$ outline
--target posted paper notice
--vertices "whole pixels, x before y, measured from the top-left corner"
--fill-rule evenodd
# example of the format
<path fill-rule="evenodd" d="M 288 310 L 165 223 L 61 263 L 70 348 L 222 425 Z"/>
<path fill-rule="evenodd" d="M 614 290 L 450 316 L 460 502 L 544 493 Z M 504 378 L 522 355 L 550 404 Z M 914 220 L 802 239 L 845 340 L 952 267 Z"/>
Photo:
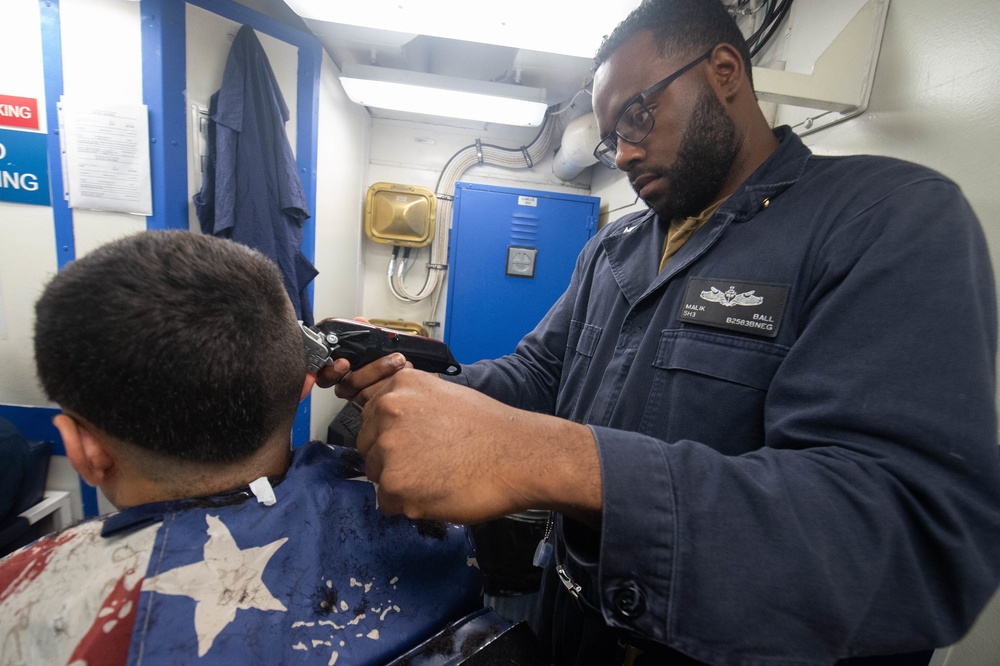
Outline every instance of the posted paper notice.
<path fill-rule="evenodd" d="M 83 106 L 63 99 L 59 105 L 63 156 L 65 168 L 67 197 L 70 207 L 146 215 L 152 215 L 148 117 L 146 105 L 125 105 Z"/>

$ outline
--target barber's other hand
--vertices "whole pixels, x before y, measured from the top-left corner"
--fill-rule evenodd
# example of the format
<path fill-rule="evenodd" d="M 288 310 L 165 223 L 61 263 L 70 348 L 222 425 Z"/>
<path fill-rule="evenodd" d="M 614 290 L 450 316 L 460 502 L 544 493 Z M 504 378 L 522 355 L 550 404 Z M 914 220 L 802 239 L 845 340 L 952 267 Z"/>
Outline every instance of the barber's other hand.
<path fill-rule="evenodd" d="M 345 359 L 336 359 L 334 363 L 321 369 L 317 374 L 316 384 L 323 388 L 335 387 L 335 394 L 340 398 L 351 401 L 363 406 L 367 401 L 380 387 L 380 382 L 394 374 L 400 369 L 414 367 L 400 354 L 396 353 L 381 358 L 351 372 L 349 361 Z M 354 320 L 367 324 L 371 323 L 364 317 L 355 317 Z"/>
<path fill-rule="evenodd" d="M 593 523 L 599 515 L 601 503 L 600 477 L 596 446 L 589 428 L 557 418 L 515 409 L 473 390 L 420 371 L 403 370 L 386 380 L 365 406 L 357 446 L 366 458 L 366 473 L 378 486 L 379 506 L 385 513 L 471 524 L 534 508 L 557 509 Z"/>
<path fill-rule="evenodd" d="M 401 369 L 414 367 L 400 353 L 394 353 L 376 360 L 351 372 L 349 361 L 345 359 L 336 359 L 334 363 L 321 369 L 317 375 L 317 384 L 324 389 L 335 385 L 335 394 L 340 398 L 352 401 L 363 406 L 371 396 L 379 390 L 382 381 L 391 376 Z"/>

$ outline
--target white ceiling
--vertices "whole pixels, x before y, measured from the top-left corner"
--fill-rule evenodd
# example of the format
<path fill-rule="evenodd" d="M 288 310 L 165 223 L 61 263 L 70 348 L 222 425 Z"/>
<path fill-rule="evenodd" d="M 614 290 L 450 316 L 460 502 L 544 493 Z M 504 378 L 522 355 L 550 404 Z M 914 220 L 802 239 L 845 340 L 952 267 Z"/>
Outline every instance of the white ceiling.
<path fill-rule="evenodd" d="M 477 80 L 516 84 L 545 89 L 547 105 L 561 107 L 573 100 L 572 112 L 564 114 L 565 121 L 591 110 L 589 94 L 580 94 L 592 81 L 592 58 L 604 38 L 641 0 L 503 0 L 497 3 L 480 0 L 283 0 L 240 0 L 248 4 L 277 2 L 304 22 L 307 28 L 318 38 L 338 67 L 353 63 Z M 371 108 L 369 112 L 373 117 L 418 120 L 460 127 L 476 127 L 476 123 Z M 758 8 L 764 0 L 720 0 L 732 8 Z M 445 35 L 461 35 L 469 39 L 450 38 Z"/>
<path fill-rule="evenodd" d="M 349 63 L 371 65 L 478 80 L 517 84 L 546 89 L 546 102 L 550 105 L 565 102 L 590 82 L 592 62 L 591 58 L 554 54 L 537 51 L 423 35 L 409 34 L 357 27 L 306 19 L 307 24 L 339 67 Z"/>
<path fill-rule="evenodd" d="M 516 84 L 545 89 L 549 106 L 564 104 L 575 99 L 572 116 L 590 111 L 589 94 L 577 94 L 589 86 L 592 76 L 592 56 L 603 38 L 640 0 L 507 0 L 501 3 L 486 3 L 461 0 L 462 12 L 448 12 L 454 0 L 354 0 L 367 4 L 381 4 L 383 13 L 395 15 L 384 24 L 402 27 L 398 14 L 419 5 L 445 8 L 443 13 L 433 15 L 441 21 L 413 21 L 414 28 L 442 34 L 445 30 L 436 23 L 448 23 L 450 28 L 467 27 L 459 33 L 482 38 L 485 23 L 509 26 L 519 21 L 529 34 L 523 39 L 507 39 L 508 44 L 540 43 L 536 49 L 446 38 L 441 36 L 376 28 L 336 22 L 343 0 L 326 0 L 317 8 L 310 8 L 307 0 L 285 0 L 320 41 L 338 67 L 353 63 L 437 74 L 460 78 Z M 582 14 L 587 16 L 594 27 L 583 26 L 590 36 L 582 46 L 571 47 L 554 37 L 573 28 L 564 17 Z M 414 119 L 415 115 L 369 108 L 372 117 Z M 433 118 L 436 124 L 469 126 L 461 121 Z M 548 49 L 589 53 L 585 56 L 548 52 Z M 522 6 L 532 3 L 540 9 L 525 13 Z M 345 15 L 344 20 L 362 22 L 355 17 Z M 553 37 L 538 41 L 545 33 Z"/>

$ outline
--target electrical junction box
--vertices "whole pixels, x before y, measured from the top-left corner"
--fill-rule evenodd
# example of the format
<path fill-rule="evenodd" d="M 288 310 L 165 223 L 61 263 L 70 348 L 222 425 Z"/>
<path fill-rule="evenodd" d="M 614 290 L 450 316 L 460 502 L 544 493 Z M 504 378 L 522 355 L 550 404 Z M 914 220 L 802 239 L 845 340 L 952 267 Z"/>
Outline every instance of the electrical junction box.
<path fill-rule="evenodd" d="M 366 195 L 365 218 L 365 230 L 367 237 L 375 242 L 406 247 L 424 247 L 433 241 L 436 211 L 436 197 L 429 189 L 417 186 L 379 182 L 370 186 Z"/>
<path fill-rule="evenodd" d="M 596 231 L 601 199 L 594 197 L 460 182 L 456 184 L 449 250 L 448 291 L 444 338 L 456 359 L 464 364 L 512 353 L 523 336 L 533 329 L 568 286 L 580 251 Z"/>
<path fill-rule="evenodd" d="M 421 336 L 428 337 L 428 331 L 425 325 L 416 322 L 406 321 L 399 319 L 387 319 L 371 318 L 367 321 L 374 326 L 381 327 Z"/>

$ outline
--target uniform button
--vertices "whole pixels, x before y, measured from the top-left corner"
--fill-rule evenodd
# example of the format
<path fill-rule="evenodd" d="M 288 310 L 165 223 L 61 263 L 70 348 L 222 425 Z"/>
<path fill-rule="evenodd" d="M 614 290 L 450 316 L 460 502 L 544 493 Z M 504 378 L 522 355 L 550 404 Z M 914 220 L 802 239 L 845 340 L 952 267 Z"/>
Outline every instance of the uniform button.
<path fill-rule="evenodd" d="M 643 614 L 645 610 L 645 596 L 641 589 L 634 583 L 630 582 L 617 588 L 613 594 L 613 603 L 618 614 L 625 618 L 633 619 Z"/>

